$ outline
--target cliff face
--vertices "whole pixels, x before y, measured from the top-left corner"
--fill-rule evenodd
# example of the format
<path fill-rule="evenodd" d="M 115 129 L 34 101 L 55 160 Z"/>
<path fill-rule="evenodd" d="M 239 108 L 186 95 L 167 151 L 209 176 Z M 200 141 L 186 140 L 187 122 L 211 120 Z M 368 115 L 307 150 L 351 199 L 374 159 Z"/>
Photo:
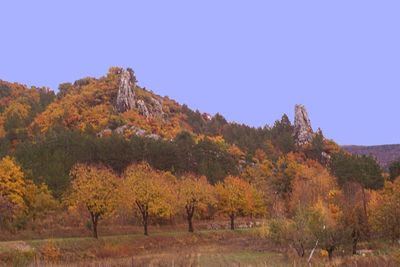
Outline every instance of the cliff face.
<path fill-rule="evenodd" d="M 132 70 L 128 69 L 121 69 L 121 76 L 120 81 L 117 98 L 116 108 L 118 112 L 122 113 L 129 110 L 135 108 L 135 95 L 136 79 Z"/>
<path fill-rule="evenodd" d="M 313 130 L 312 129 L 310 120 L 306 109 L 304 105 L 297 105 L 296 104 L 295 109 L 294 133 L 296 144 L 296 145 L 300 147 L 312 141 L 314 134 Z"/>
<path fill-rule="evenodd" d="M 145 98 L 142 98 L 136 94 L 135 90 L 137 89 L 136 86 L 137 81 L 133 71 L 129 69 L 120 69 L 120 79 L 118 92 L 116 104 L 116 109 L 119 113 L 123 113 L 130 110 L 137 109 L 139 114 L 147 118 L 162 118 L 164 115 L 162 103 L 162 99 L 157 99 L 153 96 Z"/>

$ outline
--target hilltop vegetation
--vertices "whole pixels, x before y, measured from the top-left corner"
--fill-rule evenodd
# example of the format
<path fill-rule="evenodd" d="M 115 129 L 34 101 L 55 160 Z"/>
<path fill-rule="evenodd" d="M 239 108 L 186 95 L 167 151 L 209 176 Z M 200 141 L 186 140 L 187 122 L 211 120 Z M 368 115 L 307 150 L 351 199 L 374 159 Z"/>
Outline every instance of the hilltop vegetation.
<path fill-rule="evenodd" d="M 195 111 L 168 98 L 159 96 L 137 84 L 133 71 L 112 67 L 106 76 L 99 78 L 86 78 L 70 83 L 61 84 L 57 93 L 45 88 L 28 87 L 18 84 L 0 81 L 0 222 L 2 235 L 12 232 L 17 237 L 19 232 L 55 229 L 61 237 L 73 229 L 86 229 L 95 238 L 101 237 L 103 227 L 142 225 L 144 235 L 151 234 L 155 225 L 165 226 L 186 223 L 189 232 L 196 232 L 196 223 L 207 221 L 212 229 L 217 228 L 214 223 L 221 221 L 231 229 L 236 229 L 240 218 L 246 218 L 251 228 L 258 222 L 257 237 L 279 247 L 291 248 L 301 259 L 317 244 L 331 259 L 338 250 L 357 255 L 359 244 L 375 238 L 394 241 L 399 239 L 400 182 L 398 165 L 393 165 L 389 175 L 384 172 L 373 157 L 348 154 L 331 140 L 327 140 L 321 132 L 303 132 L 301 145 L 297 140 L 300 124 L 297 120 L 293 125 L 285 114 L 271 126 L 256 128 L 229 122 L 221 114 L 211 115 Z"/>

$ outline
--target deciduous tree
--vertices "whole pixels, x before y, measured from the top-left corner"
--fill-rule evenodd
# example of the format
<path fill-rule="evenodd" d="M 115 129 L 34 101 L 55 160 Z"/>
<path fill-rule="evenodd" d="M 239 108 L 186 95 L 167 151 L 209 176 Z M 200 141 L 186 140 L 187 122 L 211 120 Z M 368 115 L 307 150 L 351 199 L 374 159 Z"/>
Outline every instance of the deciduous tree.
<path fill-rule="evenodd" d="M 206 176 L 201 176 L 199 177 L 192 174 L 184 174 L 179 182 L 178 190 L 178 194 L 179 204 L 185 209 L 187 222 L 188 222 L 188 232 L 194 232 L 193 222 L 193 217 L 195 213 L 207 209 L 209 204 L 212 204 L 214 201 L 213 192 L 213 188 L 208 182 Z"/>
<path fill-rule="evenodd" d="M 66 203 L 76 205 L 81 204 L 86 207 L 90 214 L 93 229 L 93 237 L 98 238 L 97 226 L 100 219 L 114 211 L 116 205 L 117 189 L 117 178 L 111 169 L 100 165 L 76 164 L 71 170 L 70 174 L 72 178 L 71 190 L 66 197 Z"/>
<path fill-rule="evenodd" d="M 231 230 L 234 230 L 235 228 L 234 222 L 236 217 L 242 215 L 259 215 L 265 213 L 266 208 L 263 202 L 261 193 L 253 186 L 249 183 L 239 177 L 229 176 L 224 179 L 222 183 L 221 182 L 216 185 L 217 201 L 217 207 L 220 212 L 229 216 L 230 220 L 230 224 Z"/>
<path fill-rule="evenodd" d="M 142 163 L 130 165 L 123 174 L 124 180 L 121 187 L 121 192 L 126 206 L 139 212 L 141 216 L 144 229 L 144 234 L 148 236 L 148 220 L 150 216 L 154 216 L 163 218 L 171 216 L 176 211 L 175 207 L 177 202 L 176 197 L 176 178 L 168 172 L 157 171 L 151 168 L 149 164 L 142 162 Z"/>
<path fill-rule="evenodd" d="M 384 188 L 380 194 L 376 193 L 373 196 L 370 202 L 370 218 L 369 218 L 374 230 L 380 234 L 383 237 L 389 238 L 393 241 L 400 239 L 400 180 L 399 178 L 392 182 L 389 181 L 385 182 Z"/>
<path fill-rule="evenodd" d="M 11 158 L 7 156 L 0 161 L 0 195 L 4 197 L 7 201 L 18 207 L 23 208 L 24 206 L 24 200 L 23 198 L 26 190 L 26 186 L 23 172 L 18 164 Z"/>

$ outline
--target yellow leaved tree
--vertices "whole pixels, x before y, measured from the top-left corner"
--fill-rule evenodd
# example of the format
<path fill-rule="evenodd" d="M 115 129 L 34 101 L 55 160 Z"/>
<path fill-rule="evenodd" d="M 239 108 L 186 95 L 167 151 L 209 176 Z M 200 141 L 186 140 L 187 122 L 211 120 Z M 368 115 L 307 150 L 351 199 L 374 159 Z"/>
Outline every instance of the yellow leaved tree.
<path fill-rule="evenodd" d="M 400 178 L 398 178 L 392 182 L 390 181 L 386 181 L 383 190 L 380 192 L 375 192 L 372 196 L 370 201 L 369 206 L 370 213 L 369 220 L 373 228 L 380 236 L 391 239 L 394 242 L 400 238 L 400 225 L 399 227 L 400 219 Z"/>
<path fill-rule="evenodd" d="M 164 172 L 152 169 L 148 163 L 143 162 L 143 163 L 130 165 L 125 171 L 123 175 L 124 179 L 122 183 L 120 191 L 123 203 L 129 208 L 141 214 L 144 230 L 144 234 L 148 236 L 148 220 L 150 216 L 154 216 L 162 218 L 166 218 L 174 214 L 177 201 L 176 196 L 176 178 L 168 172 Z"/>
<path fill-rule="evenodd" d="M 25 180 L 24 178 L 24 174 L 19 165 L 11 158 L 7 156 L 0 161 L 0 195 L 6 200 L 13 205 L 20 208 L 24 208 L 24 196 L 26 188 Z"/>
<path fill-rule="evenodd" d="M 26 182 L 26 189 L 24 199 L 26 206 L 26 214 L 28 218 L 32 221 L 32 223 L 36 221 L 39 217 L 43 216 L 47 213 L 56 209 L 59 205 L 59 203 L 53 196 L 47 185 L 45 184 L 36 185 L 32 181 L 28 180 Z"/>
<path fill-rule="evenodd" d="M 118 181 L 117 177 L 112 170 L 106 167 L 99 165 L 76 164 L 72 169 L 70 173 L 72 180 L 70 192 L 66 195 L 65 200 L 68 205 L 84 205 L 90 213 L 92 225 L 93 235 L 94 238 L 98 238 L 97 227 L 99 219 L 103 218 L 113 212 L 116 206 L 117 201 L 117 185 Z"/>
<path fill-rule="evenodd" d="M 194 214 L 201 211 L 207 210 L 209 204 L 213 204 L 215 201 L 213 191 L 213 187 L 210 185 L 205 176 L 201 176 L 199 177 L 192 174 L 186 174 L 182 176 L 178 186 L 178 196 L 180 207 L 184 208 L 186 213 L 186 217 L 188 224 L 188 232 L 194 232 L 193 222 L 192 222 Z"/>
<path fill-rule="evenodd" d="M 217 195 L 217 208 L 221 213 L 229 216 L 230 220 L 230 224 L 231 230 L 235 229 L 234 221 L 237 216 L 252 215 L 260 215 L 265 214 L 266 208 L 263 201 L 262 194 L 252 185 L 246 181 L 238 177 L 229 176 L 224 179 L 223 183 L 218 183 L 215 188 Z"/>

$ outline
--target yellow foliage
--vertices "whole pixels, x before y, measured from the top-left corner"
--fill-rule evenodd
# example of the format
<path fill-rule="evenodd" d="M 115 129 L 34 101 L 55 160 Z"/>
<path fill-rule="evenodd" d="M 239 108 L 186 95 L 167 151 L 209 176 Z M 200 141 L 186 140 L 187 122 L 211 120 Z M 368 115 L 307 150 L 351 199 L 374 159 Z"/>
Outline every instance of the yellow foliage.
<path fill-rule="evenodd" d="M 4 116 L 7 117 L 12 116 L 16 116 L 20 119 L 25 119 L 29 116 L 31 109 L 29 105 L 20 103 L 18 102 L 14 102 L 6 108 L 4 112 Z"/>
<path fill-rule="evenodd" d="M 81 164 L 77 164 L 72 169 L 70 173 L 72 178 L 71 187 L 71 192 L 66 196 L 65 200 L 67 204 L 74 205 L 83 204 L 91 214 L 101 217 L 108 215 L 115 209 L 117 193 L 116 189 L 117 187 L 117 178 L 113 171 L 106 167 L 100 166 Z"/>
<path fill-rule="evenodd" d="M 400 216 L 400 178 L 397 178 L 394 182 L 386 181 L 383 189 L 380 193 L 376 192 L 372 194 L 369 204 L 370 222 L 375 230 L 383 236 L 387 237 L 393 240 L 400 238 L 400 230 L 399 226 Z"/>
<path fill-rule="evenodd" d="M 13 204 L 21 208 L 25 207 L 24 206 L 24 200 L 23 198 L 25 194 L 26 190 L 26 186 L 24 178 L 24 174 L 19 166 L 14 160 L 7 156 L 0 161 L 0 194 Z"/>
<path fill-rule="evenodd" d="M 43 214 L 49 211 L 56 209 L 59 205 L 52 195 L 46 184 L 35 185 L 32 181 L 28 180 L 26 183 L 26 191 L 24 197 L 26 208 L 27 213 L 31 215 L 34 221 L 38 215 Z"/>
<path fill-rule="evenodd" d="M 232 146 L 229 146 L 228 150 L 227 150 L 229 154 L 238 159 L 240 159 L 240 158 L 245 156 L 245 154 L 239 147 L 235 145 L 230 145 Z"/>
<path fill-rule="evenodd" d="M 223 183 L 218 183 L 215 188 L 217 195 L 217 208 L 221 213 L 226 214 L 230 216 L 245 215 L 262 215 L 266 213 L 266 208 L 263 202 L 262 196 L 260 192 L 253 186 L 249 183 L 239 177 L 229 176 L 225 178 Z"/>
<path fill-rule="evenodd" d="M 292 182 L 292 191 L 290 205 L 292 211 L 302 207 L 303 208 L 311 206 L 320 200 L 327 202 L 335 200 L 340 194 L 335 178 L 330 175 L 328 171 L 317 163 L 313 163 L 311 164 L 297 164 L 296 168 L 291 169 L 294 173 L 294 179 Z"/>
<path fill-rule="evenodd" d="M 48 240 L 40 249 L 40 254 L 44 261 L 49 262 L 55 262 L 59 260 L 62 255 L 60 248 L 59 248 L 53 240 Z"/>
<path fill-rule="evenodd" d="M 144 163 L 130 165 L 125 171 L 123 176 L 124 178 L 120 190 L 123 203 L 128 207 L 136 210 L 143 214 L 164 217 L 170 216 L 176 212 L 175 208 L 177 203 L 176 194 L 176 180 L 174 176 L 168 172 L 163 172 L 152 169 L 149 164 L 142 162 Z"/>
<path fill-rule="evenodd" d="M 191 174 L 187 174 L 183 176 L 179 182 L 178 187 L 178 194 L 179 204 L 187 210 L 191 209 L 196 210 L 203 211 L 207 209 L 209 204 L 213 204 L 215 202 L 213 188 L 209 183 L 205 176 L 198 177 Z"/>

